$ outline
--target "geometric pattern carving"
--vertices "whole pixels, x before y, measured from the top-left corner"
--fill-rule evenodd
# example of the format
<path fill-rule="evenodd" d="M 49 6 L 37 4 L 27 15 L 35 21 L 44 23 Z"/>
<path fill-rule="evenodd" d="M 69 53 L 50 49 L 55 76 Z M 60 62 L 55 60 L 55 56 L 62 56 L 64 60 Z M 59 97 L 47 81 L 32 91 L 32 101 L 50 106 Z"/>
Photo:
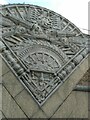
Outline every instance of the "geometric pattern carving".
<path fill-rule="evenodd" d="M 2 54 L 2 56 L 5 60 L 14 73 L 20 81 L 32 96 L 34 99 L 40 106 L 44 104 L 44 103 L 57 89 L 59 87 L 63 84 L 67 77 L 81 61 L 88 54 L 87 45 L 87 40 L 88 40 L 80 30 L 73 24 L 68 20 L 62 16 L 52 11 L 42 7 L 31 5 L 24 5 L 17 4 L 13 5 L 10 5 L 2 6 L 2 11 L 0 14 L 2 14 L 2 38 L 0 38 L 0 51 Z"/>

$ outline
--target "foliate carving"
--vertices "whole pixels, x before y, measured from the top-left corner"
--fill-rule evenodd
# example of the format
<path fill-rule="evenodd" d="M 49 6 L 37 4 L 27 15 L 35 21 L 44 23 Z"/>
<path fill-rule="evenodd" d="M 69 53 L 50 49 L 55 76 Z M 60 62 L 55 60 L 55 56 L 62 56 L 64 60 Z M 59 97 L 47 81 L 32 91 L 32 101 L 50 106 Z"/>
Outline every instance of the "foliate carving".
<path fill-rule="evenodd" d="M 52 94 L 57 88 L 63 84 L 66 79 L 74 69 L 83 59 L 88 53 L 88 51 L 86 48 L 84 37 L 83 33 L 75 26 L 69 21 L 60 15 L 54 12 L 41 7 L 29 5 L 23 6 L 25 5 L 17 5 L 13 6 L 13 5 L 2 7 L 2 13 L 3 17 L 2 32 L 2 39 L 0 42 L 0 51 L 5 59 L 7 63 L 17 77 L 32 96 L 34 99 L 40 106 L 44 104 L 44 103 Z"/>

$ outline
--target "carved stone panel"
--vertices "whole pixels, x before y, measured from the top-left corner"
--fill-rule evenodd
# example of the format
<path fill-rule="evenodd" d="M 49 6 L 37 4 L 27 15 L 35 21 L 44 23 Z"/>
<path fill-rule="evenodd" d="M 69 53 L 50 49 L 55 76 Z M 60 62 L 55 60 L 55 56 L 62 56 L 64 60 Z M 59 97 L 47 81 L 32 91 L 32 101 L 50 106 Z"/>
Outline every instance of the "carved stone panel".
<path fill-rule="evenodd" d="M 0 44 L 0 51 L 2 54 L 2 56 L 5 60 L 14 73 L 20 81 L 25 87 L 32 96 L 34 99 L 40 106 L 43 105 L 46 100 L 53 94 L 55 90 L 62 85 L 66 79 L 66 78 L 88 53 L 87 48 L 87 44 L 86 46 L 85 39 L 87 42 L 87 39 L 81 31 L 74 25 L 68 20 L 62 16 L 56 13 L 45 8 L 31 5 L 22 5 L 16 4 L 18 5 L 10 5 L 2 6 L 2 18 L 2 36 Z"/>

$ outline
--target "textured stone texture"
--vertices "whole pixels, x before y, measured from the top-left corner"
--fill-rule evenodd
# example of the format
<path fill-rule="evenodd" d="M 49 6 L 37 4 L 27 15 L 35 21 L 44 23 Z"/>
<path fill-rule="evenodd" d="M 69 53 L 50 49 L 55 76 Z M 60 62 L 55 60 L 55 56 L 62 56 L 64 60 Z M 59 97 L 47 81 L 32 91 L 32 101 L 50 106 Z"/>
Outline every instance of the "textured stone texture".
<path fill-rule="evenodd" d="M 46 114 L 41 110 L 40 110 L 31 117 L 31 120 L 34 120 L 32 118 L 45 118 L 45 119 L 46 120 L 47 117 L 48 118 Z"/>
<path fill-rule="evenodd" d="M 44 111 L 48 116 L 49 117 L 53 115 L 53 114 L 60 105 L 60 103 L 61 105 L 67 96 L 68 96 L 75 86 L 79 81 L 82 77 L 85 72 L 86 72 L 88 68 L 88 63 L 87 65 L 88 61 L 88 57 L 85 61 L 83 61 L 81 65 L 77 67 L 77 68 L 71 75 L 65 83 L 54 93 L 42 107 L 42 108 Z M 86 66 L 85 67 L 85 68 L 82 67 Z M 82 71 L 83 68 L 83 73 Z"/>
<path fill-rule="evenodd" d="M 88 69 L 88 58 L 86 59 L 78 66 L 77 65 L 77 69 L 73 71 L 69 77 L 67 79 L 69 80 L 65 81 L 65 82 L 57 91 L 59 95 L 60 95 L 63 100 L 69 95 L 67 94 L 71 94 L 70 93 L 74 88 L 76 85 L 80 80 Z M 82 69 L 83 69 L 83 70 L 82 71 Z"/>
<path fill-rule="evenodd" d="M 75 108 L 76 101 L 74 100 L 75 98 L 75 96 L 71 94 L 63 103 L 52 117 L 53 118 L 68 118 L 68 117 L 71 113 L 73 109 L 74 108 Z"/>
<path fill-rule="evenodd" d="M 2 55 L 13 70 L 22 81 L 24 84 L 25 80 L 28 82 L 28 87 L 34 87 L 32 94 L 39 104 L 41 104 L 44 102 L 43 106 L 39 106 L 32 97 L 18 80 L 12 72 L 8 67 L 5 62 L 0 59 L 0 74 L 0 83 L 3 83 L 3 91 L 0 91 L 0 99 L 3 99 L 2 104 L 0 101 L 0 105 L 2 105 L 2 111 L 6 118 L 46 118 L 67 118 L 78 117 L 82 118 L 83 117 L 87 117 L 88 99 L 87 93 L 77 92 L 72 92 L 77 83 L 78 83 L 88 69 L 90 65 L 87 63 L 90 58 L 85 58 L 81 63 L 81 60 L 87 55 L 87 50 L 80 52 L 81 49 L 85 47 L 88 41 L 88 37 L 90 38 L 90 36 L 87 37 L 73 24 L 62 16 L 54 12 L 38 6 L 26 5 L 14 4 L 16 5 L 10 5 L 2 6 L 2 13 L 6 15 L 3 20 L 2 36 L 2 40 L 0 43 L 0 52 L 2 52 Z M 62 75 L 66 75 L 73 70 L 72 65 L 75 67 L 69 60 L 74 57 L 73 61 L 77 67 L 70 75 L 64 83 L 65 78 L 61 80 L 64 82 L 62 86 L 58 88 L 55 92 L 51 86 L 56 86 L 60 85 L 60 79 L 65 77 Z M 58 69 L 60 70 L 61 67 L 65 67 L 59 73 L 55 74 Z M 51 95 L 52 92 L 48 93 L 52 89 L 54 93 Z M 48 95 L 50 96 L 45 103 L 45 101 Z M 64 66 L 66 62 L 70 62 L 65 66 Z M 29 81 L 29 76 L 33 80 Z M 54 83 L 49 83 L 54 79 Z M 55 76 L 58 78 L 56 82 Z M 75 56 L 77 52 L 79 55 Z M 34 90 L 37 91 L 35 94 Z M 38 100 L 37 98 L 38 95 Z M 40 101 L 41 98 L 41 103 Z"/>
<path fill-rule="evenodd" d="M 88 117 L 90 120 L 90 110 L 88 113 Z"/>
<path fill-rule="evenodd" d="M 86 110 L 86 104 L 87 100 L 85 103 L 85 108 L 82 114 L 75 114 L 74 115 L 75 111 L 73 111 L 73 108 L 77 111 L 78 108 L 76 106 L 80 104 L 80 101 L 78 101 L 79 97 L 82 97 L 80 96 L 84 97 L 84 99 L 82 98 L 84 101 L 83 100 L 83 104 L 86 98 L 86 95 L 82 96 L 83 94 L 82 92 L 81 96 L 79 92 L 79 94 L 77 94 L 74 92 L 71 93 L 73 94 L 70 94 L 74 87 L 79 81 L 82 76 L 86 70 L 88 66 L 84 68 L 83 73 L 82 75 L 82 67 L 86 66 L 87 64 L 87 59 L 86 59 L 71 75 L 65 83 L 52 95 L 42 107 L 39 107 L 37 103 L 34 100 L 30 94 L 25 90 L 21 89 L 22 87 L 21 83 L 19 83 L 15 76 L 14 77 L 13 73 L 9 72 L 7 74 L 3 75 L 4 85 L 13 96 L 16 101 L 21 108 L 29 118 L 48 118 L 52 116 L 52 118 L 62 117 L 66 118 L 71 116 L 71 117 L 75 115 L 75 117 L 78 116 L 80 117 L 84 115 Z M 8 100 L 7 98 L 6 97 L 4 101 L 4 102 L 6 105 L 3 106 L 4 111 L 6 115 L 7 118 L 10 111 L 7 110 L 13 109 L 8 106 L 11 106 L 15 104 L 13 108 L 14 109 L 11 116 L 15 117 L 16 116 L 18 117 L 21 114 L 17 115 L 16 114 L 18 113 L 15 110 L 16 108 L 14 107 L 16 106 L 17 108 L 17 104 L 16 104 L 15 103 L 13 99 L 11 99 L 10 95 L 5 94 L 4 97 L 9 96 Z M 17 92 L 13 93 L 13 91 L 17 91 L 19 87 L 20 90 Z M 16 85 L 11 88 L 9 87 L 13 85 L 16 84 Z M 4 78 L 8 78 L 6 77 L 10 78 L 8 80 L 4 79 Z M 22 116 L 23 118 L 23 113 L 20 117 Z M 4 84 L 6 83 L 8 83 L 9 84 Z M 9 101 L 7 102 L 6 99 Z M 81 112 L 83 111 L 78 110 Z M 17 85 L 20 84 L 19 86 Z M 6 93 L 8 92 L 4 92 Z M 67 96 L 67 100 L 66 98 Z M 7 106 L 7 104 L 9 105 Z M 15 115 L 14 113 L 15 111 Z M 82 107 L 83 109 L 83 106 Z"/>
<path fill-rule="evenodd" d="M 88 41 L 88 37 L 87 37 L 73 24 L 62 16 L 54 12 L 39 6 L 25 5 L 16 4 L 14 5 L 6 5 L 4 8 L 2 5 L 2 13 L 6 15 L 5 16 L 3 20 L 3 25 L 4 23 L 2 30 L 2 40 L 0 43 L 1 47 L 0 47 L 2 54 L 3 57 L 14 71 L 22 82 L 24 84 L 28 87 L 32 87 L 32 95 L 39 105 L 42 105 L 52 93 L 53 91 L 54 93 L 56 86 L 57 88 L 60 84 L 60 80 L 61 78 L 63 82 L 66 76 L 72 71 L 75 66 L 75 65 L 79 64 L 84 57 L 88 54 L 88 50 L 86 49 L 86 45 Z M 27 8 L 28 13 L 27 15 L 26 10 Z M 70 61 L 72 57 L 72 64 Z M 26 84 L 24 81 L 25 79 L 27 82 Z M 7 23 L 7 27 L 5 27 L 6 25 Z M 55 75 L 57 75 L 57 79 L 56 77 Z M 32 80 L 28 79 L 31 78 Z M 11 26 L 10 28 L 8 27 Z"/>
<path fill-rule="evenodd" d="M 13 98 L 15 96 L 24 89 L 24 88 L 17 78 L 15 76 L 10 70 L 6 63 L 5 63 L 3 59 L 2 60 L 2 76 L 0 76 L 0 80 L 2 84 L 3 82 L 3 85 L 7 88 L 10 93 L 11 95 L 12 93 Z M 1 56 L 0 59 L 1 61 Z"/>
<path fill-rule="evenodd" d="M 22 109 L 27 115 L 29 118 L 33 115 L 38 111 L 39 111 L 39 106 L 38 105 L 34 100 L 30 94 L 25 90 L 23 90 L 20 94 L 15 97 L 15 99 L 18 103 Z"/>
<path fill-rule="evenodd" d="M 0 84 L 0 110 L 2 110 L 2 84 Z"/>
<path fill-rule="evenodd" d="M 88 93 L 86 92 L 73 91 L 69 96 L 59 108 L 56 112 L 52 117 L 53 118 L 88 118 Z"/>
<path fill-rule="evenodd" d="M 88 115 L 89 120 L 90 118 L 90 102 L 88 102 L 88 111 L 89 109 Z M 88 101 L 90 101 L 90 91 L 88 94 Z"/>
<path fill-rule="evenodd" d="M 0 77 L 2 74 L 2 60 L 0 55 Z M 1 78 L 0 81 L 1 83 Z"/>
<path fill-rule="evenodd" d="M 64 101 L 65 99 L 75 86 L 82 77 L 84 73 L 85 73 L 88 68 L 87 63 L 87 58 L 86 61 L 83 62 L 74 72 L 75 73 L 72 73 L 70 77 L 68 79 L 63 85 L 63 86 L 60 87 L 56 92 L 56 93 L 55 92 L 53 96 L 52 94 L 52 100 L 50 97 L 49 99 L 42 108 L 46 113 L 46 115 L 47 113 L 49 117 L 53 115 L 53 114 L 60 105 L 61 104 L 63 103 L 63 99 Z M 69 110 L 70 113 L 65 114 L 63 113 L 66 113 L 67 110 L 64 109 L 64 111 L 62 109 L 61 113 L 61 114 L 59 113 L 58 114 L 60 114 L 61 117 L 61 115 L 62 114 L 62 118 L 64 114 L 65 116 L 66 114 L 66 119 L 68 115 L 69 117 L 69 114 L 71 114 L 72 111 Z M 86 66 L 83 71 L 82 73 L 82 67 L 83 67 Z M 60 117 L 58 115 L 55 116 L 58 117 Z M 56 94 L 57 94 L 58 97 L 56 97 Z M 69 106 L 65 107 L 68 108 L 68 107 Z M 54 95 L 55 97 L 53 97 Z M 53 103 L 52 101 L 53 99 Z M 57 102 L 58 101 L 60 102 Z M 71 107 L 72 109 L 72 106 Z"/>
<path fill-rule="evenodd" d="M 0 110 L 0 120 L 2 119 L 2 112 Z"/>
<path fill-rule="evenodd" d="M 24 89 L 24 88 L 17 78 L 15 77 L 11 71 L 8 72 L 8 73 L 2 76 L 2 80 L 3 84 L 8 90 L 13 97 L 14 97 L 20 92 Z"/>
<path fill-rule="evenodd" d="M 69 118 L 88 118 L 88 101 L 89 103 L 88 98 L 88 93 L 86 92 L 78 92 L 80 91 L 76 92 L 75 91 L 71 93 L 75 96 L 75 100 L 73 101 L 76 101 L 76 104 L 74 108 L 73 106 L 73 110 Z"/>
<path fill-rule="evenodd" d="M 63 101 L 62 99 L 57 92 L 57 90 L 47 101 L 42 107 L 43 111 L 45 112 L 48 117 L 51 117 L 57 109 L 58 107 Z"/>
<path fill-rule="evenodd" d="M 89 69 L 84 75 L 80 81 L 79 84 L 82 85 L 90 85 L 90 67 Z"/>
<path fill-rule="evenodd" d="M 8 120 L 5 115 L 1 112 L 2 114 L 2 119 L 4 120 Z"/>
<path fill-rule="evenodd" d="M 10 71 L 9 67 L 8 67 L 5 62 L 1 57 L 0 59 L 2 59 L 2 75 L 6 74 L 9 70 Z"/>
<path fill-rule="evenodd" d="M 3 86 L 3 90 L 2 99 L 3 99 L 2 104 L 2 110 L 6 117 L 7 118 L 26 118 L 26 117 L 23 112 L 20 108 L 16 103 L 14 100 Z"/>

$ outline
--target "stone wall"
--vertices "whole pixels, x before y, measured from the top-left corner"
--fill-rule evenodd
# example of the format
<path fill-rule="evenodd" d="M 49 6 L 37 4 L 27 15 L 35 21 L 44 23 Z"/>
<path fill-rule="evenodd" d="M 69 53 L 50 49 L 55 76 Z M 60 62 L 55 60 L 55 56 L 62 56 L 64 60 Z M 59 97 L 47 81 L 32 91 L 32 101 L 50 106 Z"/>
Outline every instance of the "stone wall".
<path fill-rule="evenodd" d="M 0 90 L 1 88 L 2 85 L 2 90 L 0 93 L 2 92 L 2 98 L 0 97 L 2 99 L 2 103 L 1 102 L 0 105 L 2 104 L 2 109 L 0 106 L 0 114 L 0 116 L 2 112 L 2 117 L 9 118 L 87 118 L 88 116 L 88 94 L 89 93 L 85 92 L 72 91 L 73 89 L 83 76 L 84 74 L 88 69 L 88 56 L 82 63 L 77 66 L 77 70 L 76 68 L 67 79 L 68 79 L 50 98 L 46 101 L 44 105 L 40 107 L 34 100 L 32 97 L 18 80 L 17 78 L 11 71 L 4 61 L 2 59 L 2 76 L 0 73 L 0 81 L 1 79 Z M 1 57 L 0 59 L 1 61 Z"/>

